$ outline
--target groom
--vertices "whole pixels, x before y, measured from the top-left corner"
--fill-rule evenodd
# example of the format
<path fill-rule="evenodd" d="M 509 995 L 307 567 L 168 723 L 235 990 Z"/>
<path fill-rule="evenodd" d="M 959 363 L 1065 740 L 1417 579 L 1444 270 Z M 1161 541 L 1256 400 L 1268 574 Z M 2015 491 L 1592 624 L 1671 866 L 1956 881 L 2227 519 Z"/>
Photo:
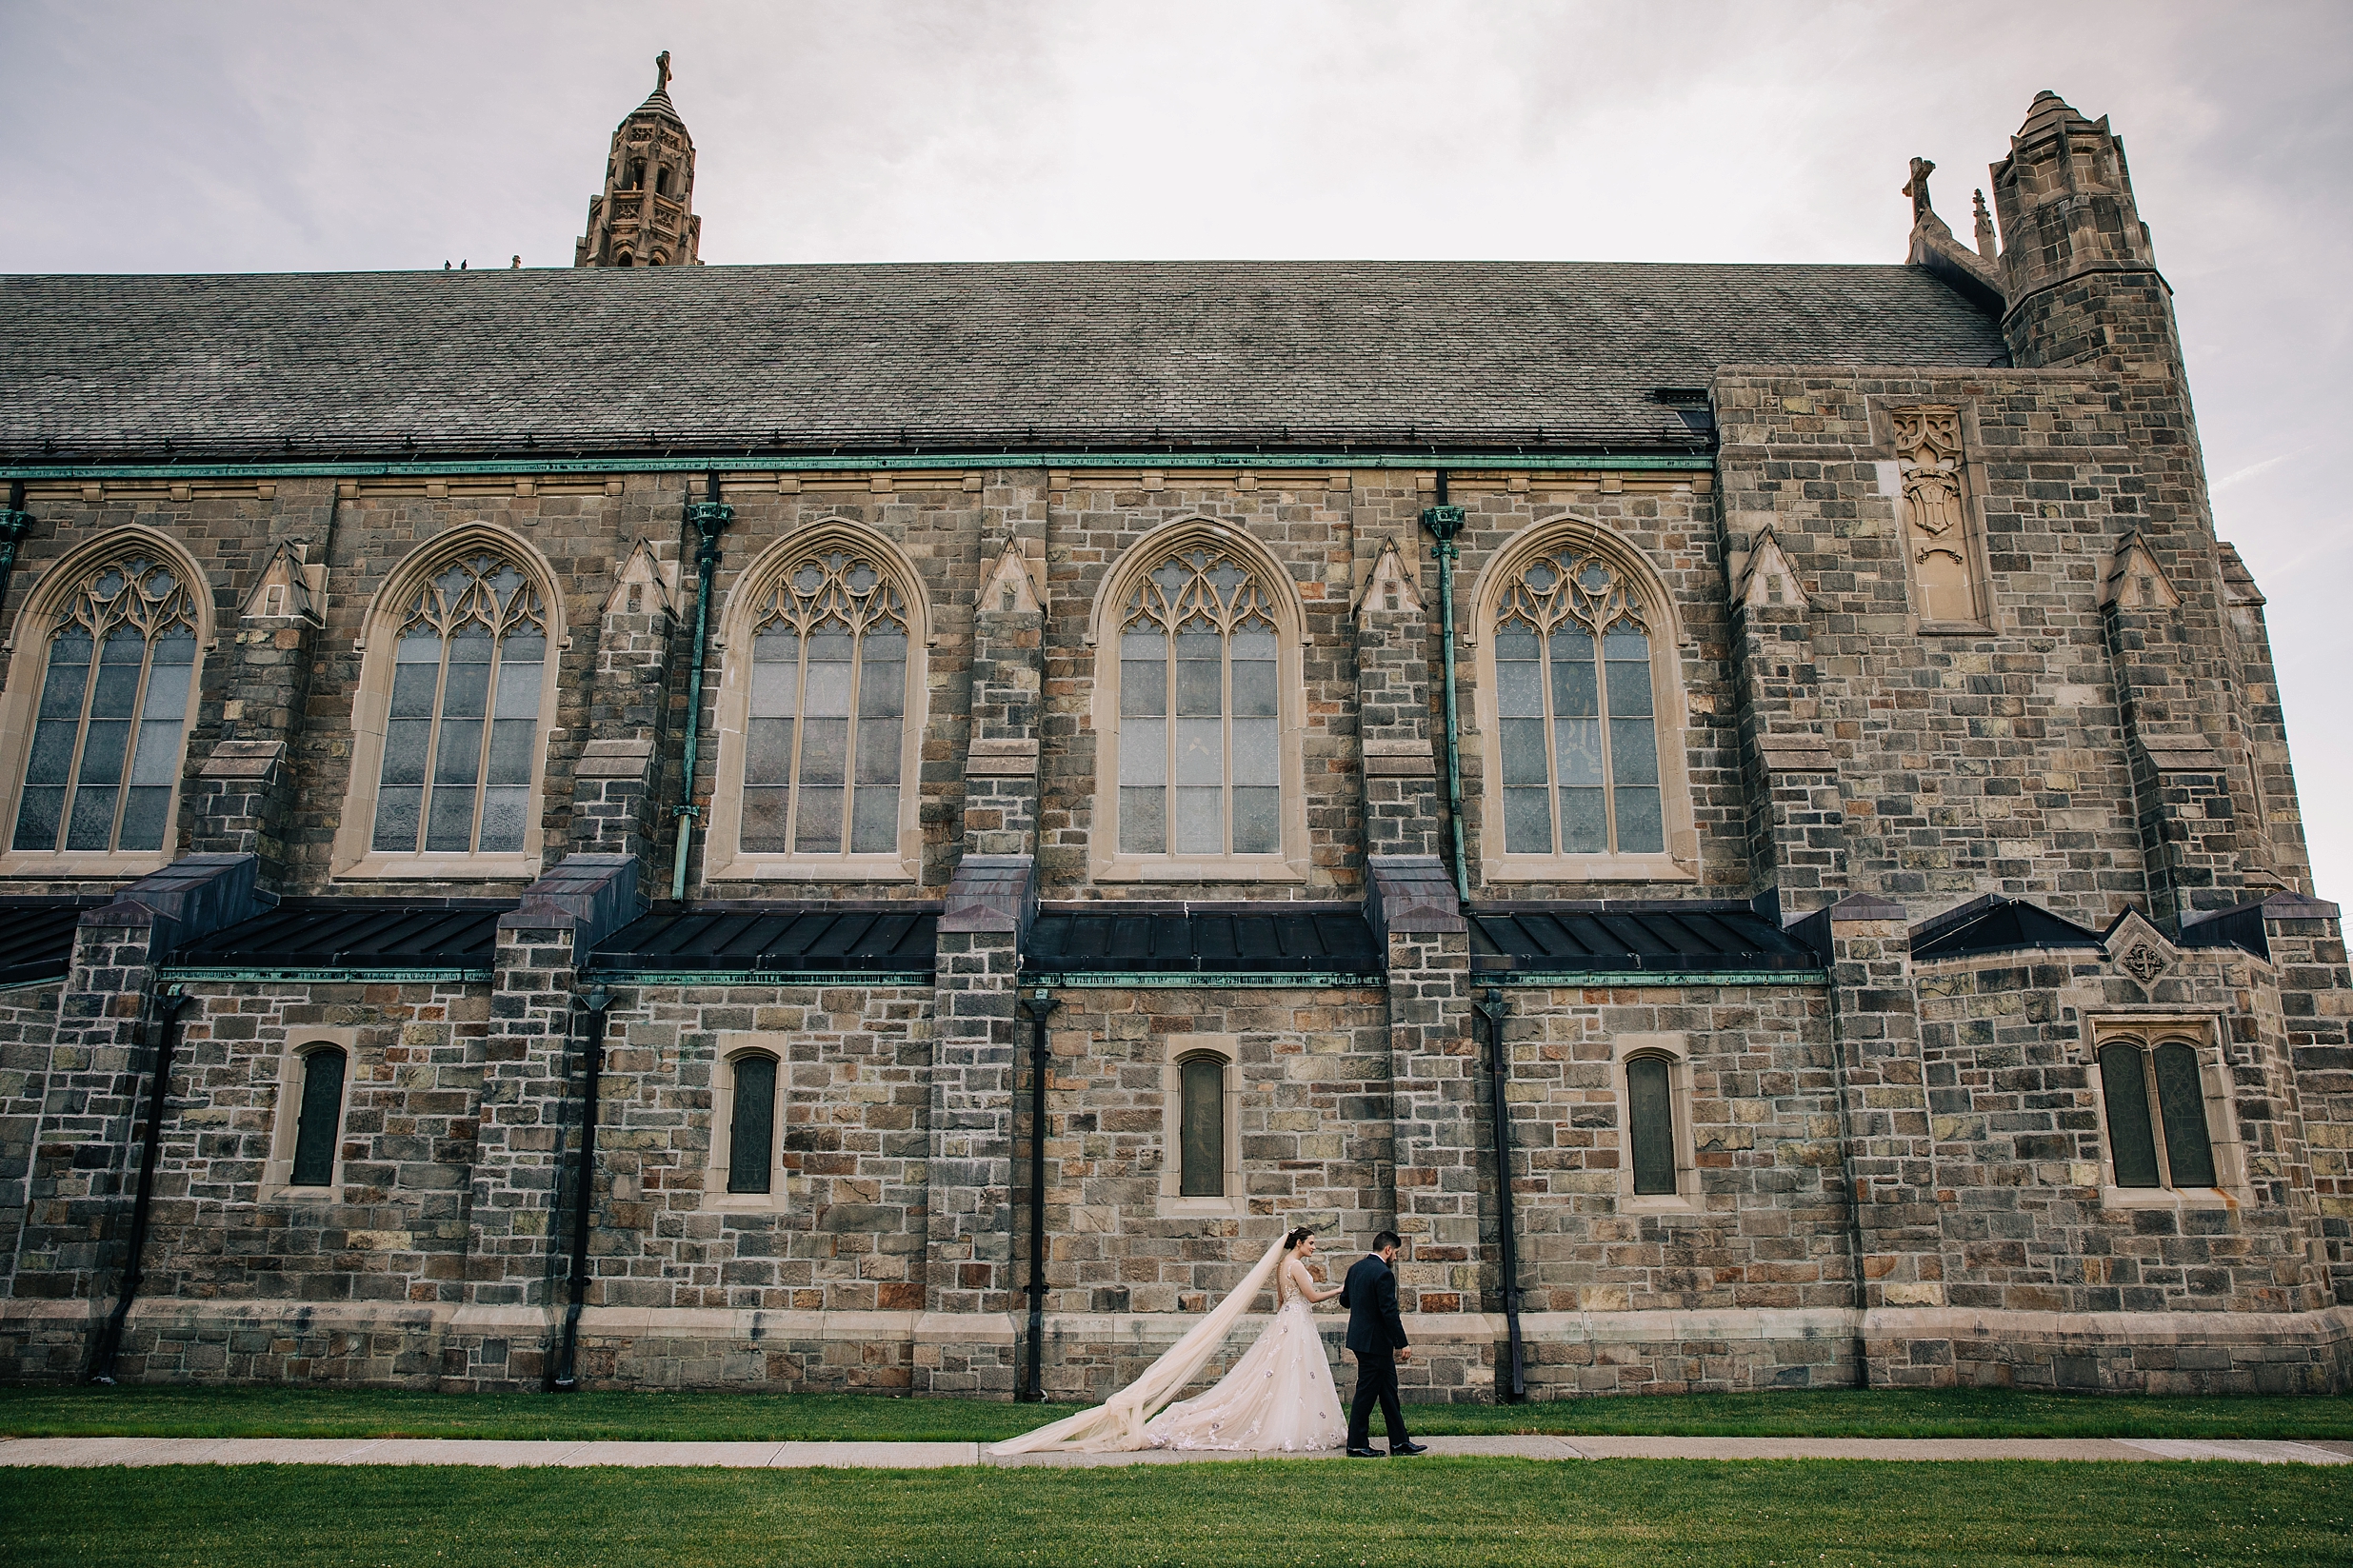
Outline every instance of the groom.
<path fill-rule="evenodd" d="M 1411 1356 L 1399 1311 L 1393 1263 L 1401 1243 L 1397 1233 L 1383 1230 L 1373 1238 L 1373 1252 L 1354 1265 L 1346 1277 L 1341 1299 L 1350 1311 L 1346 1345 L 1357 1358 L 1359 1372 L 1350 1413 L 1346 1453 L 1353 1458 L 1383 1458 L 1383 1452 L 1370 1446 L 1369 1419 L 1375 1399 L 1380 1402 L 1390 1443 L 1387 1455 L 1402 1457 L 1426 1452 L 1426 1446 L 1414 1443 L 1406 1433 L 1400 1407 L 1397 1362 Z"/>

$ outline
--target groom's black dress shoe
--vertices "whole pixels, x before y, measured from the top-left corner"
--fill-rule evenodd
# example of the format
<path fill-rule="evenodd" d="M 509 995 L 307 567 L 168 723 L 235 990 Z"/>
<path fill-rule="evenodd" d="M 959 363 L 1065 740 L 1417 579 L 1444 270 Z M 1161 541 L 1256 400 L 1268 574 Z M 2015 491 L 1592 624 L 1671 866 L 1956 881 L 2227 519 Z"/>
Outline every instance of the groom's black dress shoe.
<path fill-rule="evenodd" d="M 1350 1447 L 1346 1450 L 1348 1458 L 1380 1458 L 1388 1457 L 1381 1450 L 1369 1447 Z"/>
<path fill-rule="evenodd" d="M 1423 1454 L 1428 1451 L 1426 1446 L 1408 1440 L 1402 1444 L 1392 1444 L 1388 1451 L 1390 1457 L 1404 1457 Z"/>

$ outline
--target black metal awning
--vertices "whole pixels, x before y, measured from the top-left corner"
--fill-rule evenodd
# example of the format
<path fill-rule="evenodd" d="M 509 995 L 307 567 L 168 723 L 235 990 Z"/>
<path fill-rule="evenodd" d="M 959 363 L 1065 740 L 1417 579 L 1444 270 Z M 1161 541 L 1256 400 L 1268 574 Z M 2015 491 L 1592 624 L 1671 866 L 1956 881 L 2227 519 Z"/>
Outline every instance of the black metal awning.
<path fill-rule="evenodd" d="M 929 979 L 936 968 L 937 904 L 900 903 L 880 906 L 797 904 L 733 904 L 653 911 L 641 917 L 599 943 L 589 962 L 591 971 L 610 977 L 675 976 L 706 982 L 726 978 L 774 977 L 786 980 L 829 975 Z"/>
<path fill-rule="evenodd" d="M 1024 951 L 1024 972 L 1060 983 L 1209 984 L 1379 983 L 1386 977 L 1382 957 L 1359 907 L 1145 905 L 1047 909 L 1038 915 Z"/>
<path fill-rule="evenodd" d="M 176 979 L 372 979 L 488 980 L 492 963 L 498 917 L 516 906 L 512 900 L 392 901 L 318 898 L 287 900 L 269 911 L 196 941 L 180 951 L 167 972 Z"/>
<path fill-rule="evenodd" d="M 12 985 L 63 978 L 70 971 L 75 931 L 81 912 L 108 902 L 101 898 L 0 897 L 0 985 Z"/>
<path fill-rule="evenodd" d="M 1752 975 L 1773 979 L 1812 976 L 1822 963 L 1811 950 L 1745 904 L 1606 901 L 1599 903 L 1511 903 L 1474 907 L 1469 916 L 1472 974 L 1524 980 L 1539 977 L 1638 977 Z"/>
<path fill-rule="evenodd" d="M 2103 944 L 2102 935 L 2024 901 L 1986 894 L 1911 928 L 1912 958 L 1918 962 L 2016 951 L 2100 948 Z"/>

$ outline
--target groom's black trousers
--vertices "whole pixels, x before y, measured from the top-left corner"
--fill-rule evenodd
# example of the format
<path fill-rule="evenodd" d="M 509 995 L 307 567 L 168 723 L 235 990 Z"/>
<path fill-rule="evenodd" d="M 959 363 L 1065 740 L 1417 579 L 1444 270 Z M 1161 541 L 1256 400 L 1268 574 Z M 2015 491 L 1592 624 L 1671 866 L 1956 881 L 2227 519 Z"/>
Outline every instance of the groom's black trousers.
<path fill-rule="evenodd" d="M 1396 1361 L 1392 1352 L 1385 1350 L 1376 1352 L 1355 1351 L 1358 1373 L 1350 1412 L 1347 1445 L 1352 1448 L 1370 1447 L 1369 1420 L 1374 1401 L 1378 1399 L 1391 1447 L 1410 1441 L 1404 1421 L 1400 1401 Z"/>

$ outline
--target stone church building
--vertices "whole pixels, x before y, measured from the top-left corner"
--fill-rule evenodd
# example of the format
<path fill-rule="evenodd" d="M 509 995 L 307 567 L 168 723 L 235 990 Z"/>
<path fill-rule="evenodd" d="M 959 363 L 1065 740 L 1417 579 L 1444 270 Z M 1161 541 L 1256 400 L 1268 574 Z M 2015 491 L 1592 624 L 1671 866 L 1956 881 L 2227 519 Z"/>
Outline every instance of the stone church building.
<path fill-rule="evenodd" d="M 2314 897 L 2258 586 L 2216 532 L 2168 290 L 2110 125 L 2039 95 L 1958 241 L 1914 162 L 1909 259 L 1890 267 L 1325 262 L 701 267 L 691 138 L 662 83 L 620 126 L 571 269 L 0 279 L 0 1377 L 1101 1396 L 1160 1350 L 1288 1224 L 1317 1224 L 1335 1252 L 1394 1226 L 1419 1399 L 1893 1384 L 2319 1392 L 2353 1386 L 2353 999 L 2336 906 Z"/>

